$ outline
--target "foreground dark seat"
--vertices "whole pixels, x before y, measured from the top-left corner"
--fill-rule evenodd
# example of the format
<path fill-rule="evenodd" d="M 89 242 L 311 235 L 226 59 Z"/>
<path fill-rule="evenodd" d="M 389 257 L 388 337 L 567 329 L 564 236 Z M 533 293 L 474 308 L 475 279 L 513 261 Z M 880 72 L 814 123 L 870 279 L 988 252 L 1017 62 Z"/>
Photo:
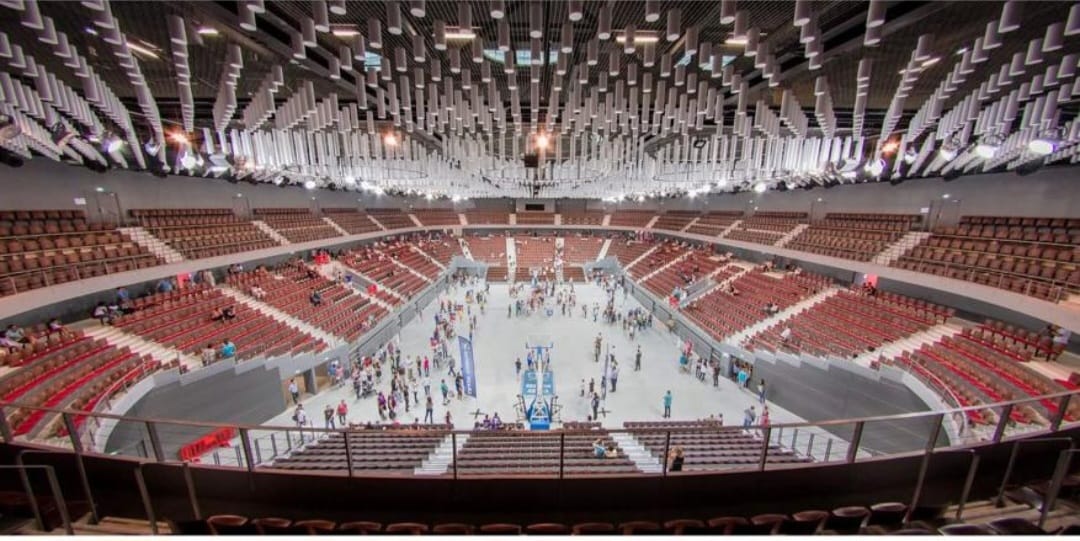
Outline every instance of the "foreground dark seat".
<path fill-rule="evenodd" d="M 613 524 L 600 522 L 590 522 L 588 523 L 582 523 L 574 525 L 572 529 L 572 535 L 611 535 L 615 533 L 615 528 Z"/>
<path fill-rule="evenodd" d="M 986 525 L 995 532 L 1002 535 L 1048 535 L 1048 532 L 1025 519 L 1017 517 L 996 519 Z"/>
<path fill-rule="evenodd" d="M 867 522 L 867 526 L 879 526 L 887 530 L 901 528 L 908 508 L 907 504 L 896 502 L 883 502 L 870 507 L 871 512 L 870 517 Z"/>
<path fill-rule="evenodd" d="M 749 525 L 749 521 L 742 517 L 718 517 L 707 520 L 707 524 L 713 534 L 732 535 L 737 528 L 741 526 L 744 527 Z"/>
<path fill-rule="evenodd" d="M 918 528 L 908 528 L 890 532 L 890 535 L 935 535 L 935 532 L 926 529 Z"/>
<path fill-rule="evenodd" d="M 292 520 L 278 517 L 263 517 L 252 520 L 252 523 L 260 535 L 287 535 L 293 533 L 290 528 Z"/>
<path fill-rule="evenodd" d="M 676 519 L 664 522 L 664 529 L 666 533 L 674 535 L 680 535 L 704 533 L 705 525 L 703 521 L 694 519 Z"/>
<path fill-rule="evenodd" d="M 340 524 L 337 530 L 338 533 L 346 535 L 365 535 L 376 534 L 382 530 L 382 523 L 363 521 L 354 521 Z"/>
<path fill-rule="evenodd" d="M 793 514 L 790 519 L 785 520 L 780 526 L 779 533 L 786 535 L 813 535 L 820 529 L 822 525 L 829 516 L 829 512 L 818 510 L 808 510 Z"/>
<path fill-rule="evenodd" d="M 870 514 L 870 510 L 861 506 L 849 506 L 837 508 L 833 510 L 825 524 L 824 529 L 841 534 L 852 535 L 858 533 L 864 522 Z"/>
<path fill-rule="evenodd" d="M 763 514 L 754 516 L 750 520 L 750 524 L 746 532 L 740 532 L 736 528 L 736 534 L 763 535 L 769 535 L 777 533 L 779 528 L 787 518 L 786 515 L 778 514 Z"/>
<path fill-rule="evenodd" d="M 942 535 L 990 535 L 994 534 L 994 531 L 982 525 L 972 524 L 950 524 L 952 525 L 943 526 L 937 529 Z"/>
<path fill-rule="evenodd" d="M 631 521 L 619 524 L 618 529 L 624 535 L 647 534 L 658 534 L 661 530 L 661 526 L 657 523 L 649 521 Z"/>
<path fill-rule="evenodd" d="M 436 535 L 470 535 L 474 533 L 475 529 L 473 525 L 458 523 L 436 524 L 432 529 L 432 533 Z"/>
<path fill-rule="evenodd" d="M 258 533 L 255 527 L 251 525 L 246 517 L 235 515 L 215 515 L 207 518 L 207 524 L 212 535 L 249 535 Z"/>
<path fill-rule="evenodd" d="M 396 523 L 387 525 L 383 533 L 395 535 L 422 535 L 428 533 L 429 528 L 426 524 L 405 522 L 407 523 Z"/>
<path fill-rule="evenodd" d="M 514 524 L 495 523 L 483 525 L 479 528 L 479 535 L 519 535 L 522 533 L 522 529 L 520 525 Z"/>
<path fill-rule="evenodd" d="M 539 523 L 528 525 L 525 529 L 526 535 L 566 535 L 570 533 L 569 529 L 566 525 L 558 523 Z"/>
<path fill-rule="evenodd" d="M 294 522 L 291 529 L 295 532 L 303 532 L 309 535 L 328 535 L 335 532 L 336 523 L 328 520 L 315 519 Z"/>

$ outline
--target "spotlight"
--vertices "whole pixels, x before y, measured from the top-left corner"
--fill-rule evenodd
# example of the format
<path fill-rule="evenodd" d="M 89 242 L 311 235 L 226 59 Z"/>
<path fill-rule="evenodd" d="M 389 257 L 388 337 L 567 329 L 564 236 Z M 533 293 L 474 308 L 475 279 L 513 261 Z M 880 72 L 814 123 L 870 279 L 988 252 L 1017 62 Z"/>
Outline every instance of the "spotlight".
<path fill-rule="evenodd" d="M 169 134 L 169 139 L 178 144 L 185 145 L 189 144 L 189 140 L 186 134 L 180 131 L 175 131 Z"/>
<path fill-rule="evenodd" d="M 542 150 L 547 148 L 549 143 L 548 138 L 546 134 L 538 134 L 536 138 L 536 147 Z"/>
<path fill-rule="evenodd" d="M 883 144 L 882 149 L 882 153 L 887 155 L 891 155 L 895 153 L 899 148 L 899 142 L 895 140 L 889 140 Z"/>
<path fill-rule="evenodd" d="M 983 137 L 975 147 L 975 153 L 980 157 L 984 159 L 990 159 L 994 157 L 1000 147 L 1000 139 L 994 135 L 988 135 Z"/>
<path fill-rule="evenodd" d="M 763 182 L 757 182 L 759 183 L 755 184 L 753 188 L 756 193 L 764 193 L 768 189 L 767 185 Z"/>
<path fill-rule="evenodd" d="M 386 146 L 393 147 L 397 145 L 399 141 L 397 135 L 392 132 L 388 132 L 383 136 L 383 141 Z"/>
<path fill-rule="evenodd" d="M 314 180 L 306 180 L 303 185 L 305 189 L 312 190 L 316 188 L 316 184 Z"/>

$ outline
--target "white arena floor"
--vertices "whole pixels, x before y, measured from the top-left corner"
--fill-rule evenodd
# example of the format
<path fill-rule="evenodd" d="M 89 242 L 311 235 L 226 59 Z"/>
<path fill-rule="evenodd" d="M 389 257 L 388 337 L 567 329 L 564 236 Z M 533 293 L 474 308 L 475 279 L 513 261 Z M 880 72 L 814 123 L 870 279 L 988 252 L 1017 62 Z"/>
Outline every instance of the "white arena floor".
<path fill-rule="evenodd" d="M 761 411 L 756 395 L 721 377 L 719 387 L 713 387 L 710 374 L 704 383 L 678 370 L 680 339 L 659 326 L 637 334 L 632 342 L 621 326 L 592 321 L 592 303 L 605 304 L 605 293 L 600 286 L 575 284 L 578 306 L 572 316 L 535 314 L 507 319 L 507 308 L 512 301 L 507 284 L 491 284 L 486 314 L 478 315 L 474 344 L 478 398 L 452 399 L 449 407 L 456 429 L 468 429 L 485 414 L 498 413 L 503 422 L 520 421 L 515 411 L 516 396 L 520 393 L 520 379 L 515 374 L 514 361 L 519 355 L 524 363 L 526 341 L 536 335 L 552 338 L 551 358 L 558 401 L 562 408 L 555 421 L 585 421 L 591 412 L 588 400 L 580 396 L 581 381 L 593 378 L 599 391 L 602 365 L 593 361 L 593 341 L 599 332 L 603 337 L 603 349 L 612 348 L 619 365 L 617 392 L 609 392 L 599 409 L 607 411 L 599 419 L 605 427 L 620 428 L 624 421 L 660 420 L 663 412 L 662 397 L 666 389 L 673 391 L 672 420 L 695 420 L 722 414 L 726 424 L 741 424 L 745 409 L 754 404 Z M 356 400 L 349 385 L 301 399 L 314 426 L 322 427 L 322 412 L 327 404 L 336 405 L 343 397 L 349 406 L 349 423 L 379 422 L 375 397 Z M 404 356 L 431 353 L 428 340 L 433 331 L 435 305 L 424 308 L 422 317 L 408 323 L 398 338 Z M 803 421 L 798 417 L 769 403 L 771 423 Z M 616 296 L 616 308 L 623 313 L 641 304 L 619 292 Z M 265 423 L 274 426 L 291 426 L 292 408 Z M 463 304 L 467 287 L 448 289 L 446 296 Z M 424 416 L 423 405 L 399 419 L 403 424 Z M 639 345 L 642 351 L 642 371 L 633 372 L 633 353 Z M 445 364 L 437 377 L 432 368 L 432 392 L 437 395 L 440 379 L 447 373 Z M 437 396 L 434 415 L 437 422 L 444 418 L 445 409 Z M 378 389 L 389 393 L 389 378 L 385 375 Z M 590 305 L 589 318 L 581 318 L 581 303 Z M 467 323 L 459 321 L 457 331 L 468 335 Z M 450 349 L 455 358 L 459 357 L 455 338 Z M 453 379 L 446 380 L 453 389 Z M 419 399 L 424 399 L 422 386 Z"/>

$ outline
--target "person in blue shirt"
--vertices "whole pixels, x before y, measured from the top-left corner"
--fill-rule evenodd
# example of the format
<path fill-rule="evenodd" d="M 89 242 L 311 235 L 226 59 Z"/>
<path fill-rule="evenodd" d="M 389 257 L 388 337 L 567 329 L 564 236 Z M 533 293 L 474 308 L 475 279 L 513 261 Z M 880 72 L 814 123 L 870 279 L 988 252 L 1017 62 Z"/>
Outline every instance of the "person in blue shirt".
<path fill-rule="evenodd" d="M 168 278 L 164 278 L 159 280 L 156 286 L 157 291 L 161 293 L 167 293 L 173 290 L 172 282 Z"/>
<path fill-rule="evenodd" d="M 667 390 L 663 398 L 664 413 L 663 416 L 665 418 L 670 418 L 671 414 L 672 394 L 670 390 Z"/>
<path fill-rule="evenodd" d="M 128 291 L 125 287 L 121 287 L 117 288 L 116 293 L 118 304 L 124 304 L 130 300 L 130 295 Z"/>
<path fill-rule="evenodd" d="M 229 339 L 225 339 L 222 343 L 220 354 L 223 359 L 234 358 L 236 351 L 236 346 Z"/>

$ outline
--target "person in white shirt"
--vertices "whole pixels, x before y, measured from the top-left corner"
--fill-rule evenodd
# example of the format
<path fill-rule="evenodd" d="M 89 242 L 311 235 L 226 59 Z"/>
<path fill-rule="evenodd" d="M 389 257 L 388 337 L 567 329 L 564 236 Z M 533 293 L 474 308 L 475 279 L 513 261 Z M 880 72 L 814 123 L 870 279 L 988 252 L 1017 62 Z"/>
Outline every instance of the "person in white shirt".
<path fill-rule="evenodd" d="M 789 339 L 791 335 L 791 331 L 790 327 L 786 327 L 780 332 L 780 337 L 783 342 L 787 342 Z"/>
<path fill-rule="evenodd" d="M 207 344 L 206 348 L 203 349 L 201 353 L 201 358 L 203 366 L 207 366 L 213 363 L 216 359 L 217 353 L 215 349 L 212 344 Z"/>

